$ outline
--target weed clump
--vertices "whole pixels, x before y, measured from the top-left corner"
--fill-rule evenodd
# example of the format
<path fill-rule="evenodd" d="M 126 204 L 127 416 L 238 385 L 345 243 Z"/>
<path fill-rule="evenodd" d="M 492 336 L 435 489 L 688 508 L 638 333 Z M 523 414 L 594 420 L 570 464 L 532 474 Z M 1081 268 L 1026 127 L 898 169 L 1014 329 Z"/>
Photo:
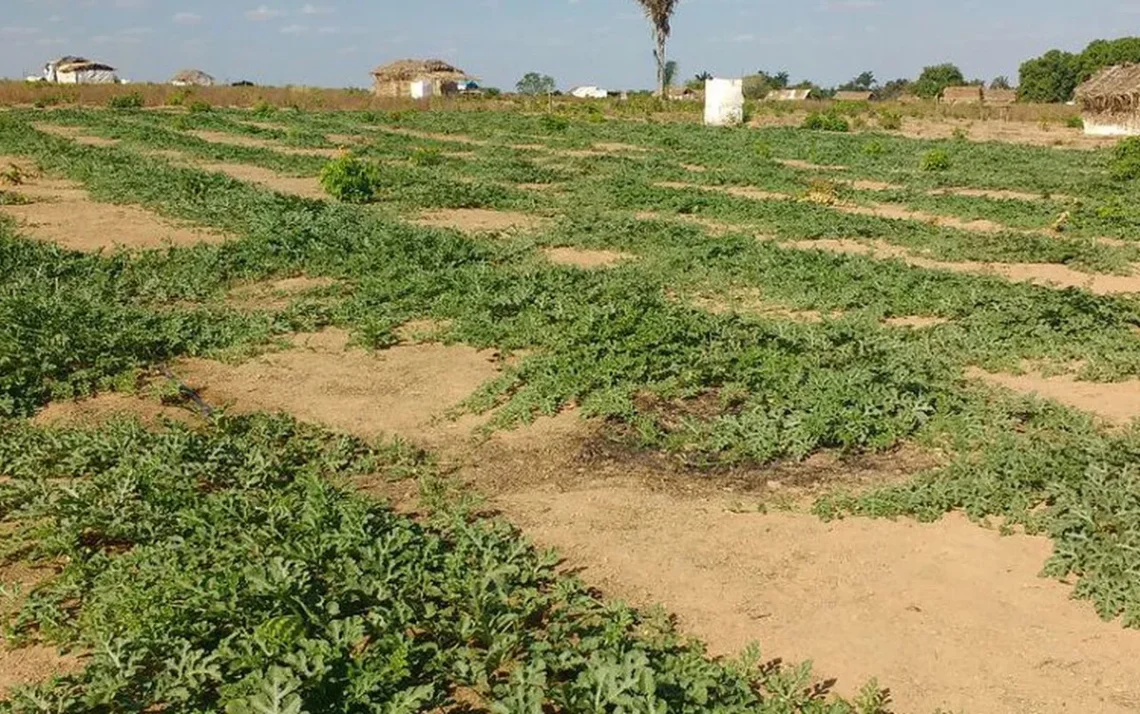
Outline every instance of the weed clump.
<path fill-rule="evenodd" d="M 440 150 L 434 147 L 416 147 L 412 152 L 409 158 L 410 163 L 415 166 L 425 167 L 432 166 L 437 166 L 443 162 L 443 156 Z"/>
<path fill-rule="evenodd" d="M 203 100 L 193 100 L 188 106 L 188 111 L 193 114 L 196 113 L 207 113 L 212 111 L 212 106 L 207 102 Z"/>
<path fill-rule="evenodd" d="M 951 166 L 950 158 L 947 152 L 943 150 L 936 149 L 930 151 L 923 155 L 920 166 L 923 171 L 928 172 L 940 172 L 949 170 Z"/>
<path fill-rule="evenodd" d="M 539 125 L 544 131 L 551 132 L 564 132 L 569 128 L 570 122 L 567 118 L 553 114 L 545 114 L 539 121 Z"/>
<path fill-rule="evenodd" d="M 845 118 L 833 113 L 821 113 L 817 112 L 809 115 L 804 121 L 803 128 L 815 131 L 844 132 L 850 132 L 850 124 Z"/>
<path fill-rule="evenodd" d="M 1116 181 L 1130 181 L 1140 178 L 1140 137 L 1131 137 L 1123 140 L 1113 149 L 1113 157 L 1108 168 L 1111 178 Z"/>
<path fill-rule="evenodd" d="M 881 141 L 873 140 L 865 143 L 862 147 L 862 154 L 869 156 L 879 156 L 885 153 L 885 148 Z"/>
<path fill-rule="evenodd" d="M 1072 116 L 1066 120 L 1065 125 L 1068 128 L 1073 129 L 1084 130 L 1084 120 L 1079 116 Z"/>
<path fill-rule="evenodd" d="M 378 182 L 377 167 L 351 154 L 346 154 L 327 163 L 323 168 L 320 175 L 320 182 L 325 191 L 338 200 L 347 203 L 366 203 L 373 200 Z"/>
<path fill-rule="evenodd" d="M 143 108 L 144 102 L 142 95 L 138 92 L 132 92 L 127 94 L 112 96 L 108 102 L 108 107 L 112 109 L 123 110 Z"/>
<path fill-rule="evenodd" d="M 902 115 L 896 112 L 884 111 L 879 115 L 878 124 L 881 129 L 892 131 L 902 129 Z"/>

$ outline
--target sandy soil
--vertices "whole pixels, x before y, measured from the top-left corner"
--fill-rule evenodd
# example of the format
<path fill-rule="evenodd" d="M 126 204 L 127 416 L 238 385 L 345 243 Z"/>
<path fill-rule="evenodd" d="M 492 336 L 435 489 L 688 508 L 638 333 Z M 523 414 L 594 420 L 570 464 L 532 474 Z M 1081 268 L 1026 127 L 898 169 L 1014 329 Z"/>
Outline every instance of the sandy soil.
<path fill-rule="evenodd" d="M 194 163 L 195 167 L 205 171 L 225 174 L 237 180 L 257 184 L 282 194 L 290 194 L 306 198 L 321 199 L 329 198 L 321 187 L 318 179 L 314 177 L 291 177 L 254 165 L 231 163 Z"/>
<path fill-rule="evenodd" d="M 6 642 L 0 641 L 0 701 L 4 701 L 12 688 L 22 685 L 33 684 L 51 677 L 78 671 L 86 664 L 79 654 L 62 654 L 55 647 L 39 644 L 13 649 L 8 647 Z M 51 576 L 54 571 L 49 568 L 31 567 L 21 563 L 0 565 L 0 583 L 9 588 L 20 587 L 20 596 L 14 601 L 0 597 L 0 615 L 6 615 L 15 611 L 26 594 L 38 584 Z"/>
<path fill-rule="evenodd" d="M 1087 290 L 1099 295 L 1140 293 L 1140 275 L 1120 276 L 1116 275 L 1085 273 L 1060 264 L 1030 263 L 986 263 L 973 261 L 957 262 L 940 261 L 912 255 L 902 248 L 879 241 L 865 243 L 853 240 L 824 239 L 813 241 L 793 241 L 781 243 L 784 247 L 840 253 L 866 255 L 879 259 L 900 259 L 912 266 L 945 271 L 998 276 L 1016 282 L 1027 282 L 1046 287 L 1061 289 L 1073 287 Z"/>
<path fill-rule="evenodd" d="M 180 226 L 138 206 L 109 204 L 92 201 L 79 183 L 48 179 L 29 172 L 20 184 L 2 188 L 32 199 L 33 203 L 22 205 L 0 206 L 0 212 L 17 220 L 21 233 L 40 240 L 56 243 L 68 249 L 91 252 L 119 247 L 141 249 L 223 242 L 226 236 L 195 227 Z M 27 163 L 0 156 L 0 168 L 12 162 L 27 168 Z"/>
<path fill-rule="evenodd" d="M 297 276 L 268 282 L 243 285 L 231 289 L 227 295 L 227 303 L 244 310 L 281 310 L 286 308 L 297 298 L 308 292 L 336 284 L 334 279 L 322 277 Z"/>
<path fill-rule="evenodd" d="M 542 218 L 522 213 L 484 209 L 468 208 L 470 209 L 442 209 L 422 212 L 412 222 L 425 226 L 450 228 L 468 233 L 501 232 L 516 230 L 529 231 L 538 229 L 549 223 Z"/>
<path fill-rule="evenodd" d="M 99 426 L 117 418 L 135 418 L 148 425 L 158 425 L 167 420 L 188 424 L 200 423 L 198 415 L 186 409 L 164 405 L 153 399 L 132 395 L 113 393 L 104 393 L 85 399 L 73 401 L 52 402 L 39 411 L 32 420 L 35 424 L 42 426 L 62 425 L 73 426 Z"/>
<path fill-rule="evenodd" d="M 113 139 L 87 134 L 81 127 L 63 126 L 44 123 L 35 123 L 33 128 L 41 132 L 64 138 L 83 145 L 101 147 L 116 146 L 122 143 L 117 139 Z"/>
<path fill-rule="evenodd" d="M 822 165 L 807 161 L 794 159 L 776 159 L 775 162 L 787 167 L 804 170 L 821 171 L 846 171 L 848 167 L 840 165 Z"/>
<path fill-rule="evenodd" d="M 970 376 L 1022 394 L 1034 394 L 1101 417 L 1112 422 L 1127 424 L 1140 415 L 1140 380 L 1111 383 L 1078 381 L 1074 375 L 1066 374 L 1047 377 L 1039 373 L 1031 371 L 1021 374 L 988 373 L 981 370 L 972 370 Z"/>
<path fill-rule="evenodd" d="M 606 250 L 592 250 L 567 247 L 545 248 L 543 252 L 547 259 L 556 264 L 573 266 L 586 269 L 610 267 L 618 263 L 637 258 L 630 254 Z"/>
<path fill-rule="evenodd" d="M 404 345 L 377 352 L 346 348 L 348 334 L 332 328 L 323 332 L 295 336 L 294 349 L 268 354 L 236 366 L 203 359 L 189 359 L 178 362 L 172 371 L 213 406 L 231 405 L 234 412 L 286 411 L 304 419 L 370 438 L 398 434 L 422 446 L 431 447 L 471 426 L 475 418 L 451 422 L 444 418 L 445 413 L 498 374 L 494 351 L 481 352 L 468 346 L 431 344 Z"/>
<path fill-rule="evenodd" d="M 341 149 L 329 148 L 304 148 L 287 146 L 275 141 L 244 135 L 222 132 L 198 130 L 186 131 L 187 134 L 208 142 L 225 144 L 235 146 L 267 149 L 285 154 L 294 155 L 318 156 L 332 158 L 342 154 Z"/>
<path fill-rule="evenodd" d="M 1068 149 L 1093 149 L 1111 147 L 1118 141 L 1114 138 L 1084 136 L 1083 130 L 1054 125 L 1044 128 L 1036 123 L 1015 121 L 985 120 L 972 121 L 962 120 L 943 120 L 909 117 L 904 119 L 902 130 L 898 133 L 912 138 L 935 139 L 950 139 L 958 129 L 964 131 L 968 140 L 978 142 L 1001 142 Z"/>

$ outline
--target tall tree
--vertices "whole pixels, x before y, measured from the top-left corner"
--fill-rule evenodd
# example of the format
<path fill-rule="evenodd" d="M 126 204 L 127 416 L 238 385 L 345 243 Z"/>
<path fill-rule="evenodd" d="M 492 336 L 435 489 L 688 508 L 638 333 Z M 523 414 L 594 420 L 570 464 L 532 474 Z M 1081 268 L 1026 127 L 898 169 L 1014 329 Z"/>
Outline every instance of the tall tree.
<path fill-rule="evenodd" d="M 665 66 L 665 83 L 666 87 L 670 87 L 673 85 L 679 71 L 679 65 L 677 61 L 673 60 L 669 60 Z"/>
<path fill-rule="evenodd" d="M 1012 89 L 1012 85 L 1008 77 L 1003 75 L 995 78 L 990 82 L 990 89 L 999 90 L 1008 90 Z"/>
<path fill-rule="evenodd" d="M 671 19 L 679 0 L 637 0 L 651 24 L 655 43 L 654 57 L 656 61 L 658 91 L 660 96 L 666 96 L 667 83 L 666 66 L 668 62 L 667 55 L 667 43 L 671 30 Z"/>
<path fill-rule="evenodd" d="M 1057 103 L 1069 101 L 1080 81 L 1082 60 L 1081 56 L 1059 50 L 1051 50 L 1040 57 L 1026 61 L 1020 66 L 1019 98 L 1023 101 L 1045 103 Z"/>
<path fill-rule="evenodd" d="M 926 98 L 936 98 L 948 87 L 965 85 L 966 81 L 964 75 L 956 65 L 949 63 L 926 67 L 920 76 L 912 85 L 912 89 L 918 96 Z"/>
<path fill-rule="evenodd" d="M 554 92 L 555 88 L 555 81 L 551 76 L 542 74 L 535 72 L 529 72 L 516 83 L 516 90 L 519 94 L 530 95 L 550 94 Z"/>

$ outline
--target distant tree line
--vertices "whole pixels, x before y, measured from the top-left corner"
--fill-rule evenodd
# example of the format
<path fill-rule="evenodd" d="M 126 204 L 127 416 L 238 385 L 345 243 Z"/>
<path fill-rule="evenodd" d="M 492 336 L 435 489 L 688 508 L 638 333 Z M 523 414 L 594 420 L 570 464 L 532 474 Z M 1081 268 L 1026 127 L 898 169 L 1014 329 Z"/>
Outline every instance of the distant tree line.
<path fill-rule="evenodd" d="M 1102 68 L 1127 62 L 1140 62 L 1140 37 L 1126 37 L 1114 40 L 1096 40 L 1089 44 L 1083 52 L 1076 54 L 1054 49 L 1037 58 L 1031 59 L 1021 65 L 1020 74 L 1019 99 L 1030 102 L 1065 102 L 1071 100 L 1078 85 L 1089 78 Z"/>

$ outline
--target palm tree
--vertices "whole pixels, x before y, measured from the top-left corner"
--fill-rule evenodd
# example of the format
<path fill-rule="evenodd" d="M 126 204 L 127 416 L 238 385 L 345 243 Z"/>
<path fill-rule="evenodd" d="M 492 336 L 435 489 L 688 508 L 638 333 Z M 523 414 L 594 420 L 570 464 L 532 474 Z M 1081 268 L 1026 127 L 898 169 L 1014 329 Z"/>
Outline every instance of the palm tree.
<path fill-rule="evenodd" d="M 666 97 L 667 81 L 667 69 L 666 43 L 671 32 L 671 19 L 679 0 L 637 0 L 642 7 L 652 25 L 655 43 L 654 57 L 657 65 L 657 78 L 659 96 Z"/>

